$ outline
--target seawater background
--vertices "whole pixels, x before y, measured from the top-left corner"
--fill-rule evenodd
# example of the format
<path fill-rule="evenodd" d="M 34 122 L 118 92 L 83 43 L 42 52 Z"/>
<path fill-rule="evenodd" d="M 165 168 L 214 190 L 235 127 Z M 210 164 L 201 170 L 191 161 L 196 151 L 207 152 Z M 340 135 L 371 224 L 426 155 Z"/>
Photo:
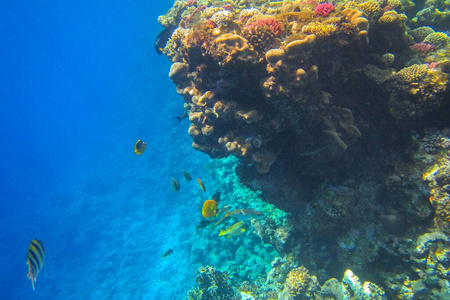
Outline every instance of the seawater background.
<path fill-rule="evenodd" d="M 189 264 L 188 243 L 194 233 L 199 211 L 198 201 L 200 193 L 195 182 L 185 183 L 180 172 L 183 167 L 190 170 L 194 178 L 201 176 L 211 192 L 215 185 L 202 169 L 209 158 L 190 147 L 186 120 L 177 126 L 174 118 L 182 111 L 182 100 L 167 75 L 170 65 L 167 59 L 156 54 L 153 43 L 162 28 L 157 22 L 157 16 L 165 13 L 172 3 L 161 1 L 7 1 L 0 5 L 0 53 L 2 64 L 0 71 L 0 155 L 1 208 L 0 213 L 0 299 L 183 299 L 195 279 L 195 267 Z M 31 238 L 44 240 L 46 248 L 46 262 L 33 291 L 27 278 L 26 253 Z M 135 156 L 131 148 L 138 138 L 148 141 L 147 150 L 142 156 Z M 174 193 L 170 185 L 170 177 L 178 178 L 182 186 L 179 194 Z M 176 250 L 171 258 L 161 259 L 161 255 L 168 247 Z"/>

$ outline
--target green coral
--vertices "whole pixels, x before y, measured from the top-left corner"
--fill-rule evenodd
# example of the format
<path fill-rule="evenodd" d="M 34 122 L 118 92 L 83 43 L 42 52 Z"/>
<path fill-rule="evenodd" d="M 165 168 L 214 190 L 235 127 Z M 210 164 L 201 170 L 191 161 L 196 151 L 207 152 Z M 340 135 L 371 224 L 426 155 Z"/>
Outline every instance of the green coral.
<path fill-rule="evenodd" d="M 422 26 L 420 27 L 419 27 L 410 31 L 410 34 L 415 38 L 413 39 L 417 42 L 421 42 L 429 35 L 436 32 L 429 26 Z"/>
<path fill-rule="evenodd" d="M 441 32 L 436 32 L 428 35 L 423 41 L 425 43 L 431 44 L 437 47 L 438 48 L 442 48 L 446 46 L 448 42 L 448 37 L 445 33 Z"/>

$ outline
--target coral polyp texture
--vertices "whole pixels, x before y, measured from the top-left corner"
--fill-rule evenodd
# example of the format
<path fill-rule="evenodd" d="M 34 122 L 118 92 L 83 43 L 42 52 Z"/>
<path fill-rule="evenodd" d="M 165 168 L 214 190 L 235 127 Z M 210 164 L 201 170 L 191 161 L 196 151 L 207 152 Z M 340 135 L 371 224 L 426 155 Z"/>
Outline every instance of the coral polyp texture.
<path fill-rule="evenodd" d="M 261 270 L 251 279 L 245 264 L 222 269 L 234 274 L 234 287 L 247 278 L 250 283 L 241 283 L 241 296 L 250 299 L 383 299 L 439 299 L 450 295 L 447 257 L 450 228 L 449 155 L 450 109 L 449 78 L 450 69 L 449 6 L 442 1 L 428 0 L 416 3 L 408 0 L 324 1 L 199 0 L 195 1 L 176 1 L 171 9 L 158 21 L 171 36 L 160 46 L 172 63 L 169 73 L 180 99 L 180 104 L 189 114 L 188 134 L 192 137 L 192 147 L 207 154 L 214 159 L 233 157 L 237 162 L 234 170 L 243 185 L 262 194 L 261 199 L 290 215 L 283 224 L 270 216 L 248 222 L 252 236 L 272 248 L 263 256 L 269 259 L 275 250 L 282 258 L 269 270 Z M 351 269 L 359 274 L 376 273 L 376 282 L 361 283 Z M 243 258 L 249 249 L 235 245 L 236 257 Z M 344 280 L 330 279 L 346 270 Z M 427 234 L 446 237 L 426 240 Z M 229 188 L 230 184 L 212 175 Z"/>

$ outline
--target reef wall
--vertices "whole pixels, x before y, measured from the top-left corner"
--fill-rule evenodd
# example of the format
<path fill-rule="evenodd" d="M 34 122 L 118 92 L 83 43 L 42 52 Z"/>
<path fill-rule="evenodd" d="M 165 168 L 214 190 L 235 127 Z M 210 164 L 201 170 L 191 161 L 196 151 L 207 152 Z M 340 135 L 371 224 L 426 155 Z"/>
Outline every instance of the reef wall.
<path fill-rule="evenodd" d="M 449 84 L 450 62 L 449 26 L 449 7 L 442 1 L 427 1 L 416 4 L 407 0 L 336 1 L 332 3 L 311 0 L 299 1 L 188 1 L 178 1 L 158 21 L 165 28 L 157 42 L 157 48 L 173 62 L 169 75 L 182 99 L 191 124 L 188 131 L 193 140 L 192 146 L 214 158 L 234 156 L 240 160 L 235 170 L 242 182 L 252 189 L 261 191 L 266 201 L 291 214 L 288 225 L 290 235 L 294 241 L 288 251 L 276 249 L 293 271 L 303 265 L 320 283 L 343 274 L 349 268 L 381 286 L 387 294 L 379 297 L 406 299 L 420 298 L 437 299 L 449 294 L 448 236 L 450 215 L 449 194 L 450 120 Z M 255 231 L 269 244 L 276 229 L 264 236 L 270 218 L 252 222 Z M 304 292 L 288 296 L 297 299 L 308 299 L 321 294 L 317 288 L 309 294 Z M 282 300 L 288 283 L 282 282 L 284 288 L 277 287 L 272 293 Z M 252 289 L 254 297 L 264 299 L 256 289 Z"/>

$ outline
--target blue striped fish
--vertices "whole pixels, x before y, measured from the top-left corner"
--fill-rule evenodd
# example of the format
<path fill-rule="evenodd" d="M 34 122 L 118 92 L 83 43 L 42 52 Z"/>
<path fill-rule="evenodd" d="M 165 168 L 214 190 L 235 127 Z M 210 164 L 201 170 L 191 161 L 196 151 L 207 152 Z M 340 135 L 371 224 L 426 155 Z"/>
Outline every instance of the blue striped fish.
<path fill-rule="evenodd" d="M 31 281 L 32 283 L 33 290 L 35 290 L 35 284 L 37 276 L 42 268 L 44 263 L 45 257 L 45 249 L 42 242 L 36 239 L 33 239 L 30 244 L 27 256 L 27 264 L 29 268 L 27 276 Z"/>

